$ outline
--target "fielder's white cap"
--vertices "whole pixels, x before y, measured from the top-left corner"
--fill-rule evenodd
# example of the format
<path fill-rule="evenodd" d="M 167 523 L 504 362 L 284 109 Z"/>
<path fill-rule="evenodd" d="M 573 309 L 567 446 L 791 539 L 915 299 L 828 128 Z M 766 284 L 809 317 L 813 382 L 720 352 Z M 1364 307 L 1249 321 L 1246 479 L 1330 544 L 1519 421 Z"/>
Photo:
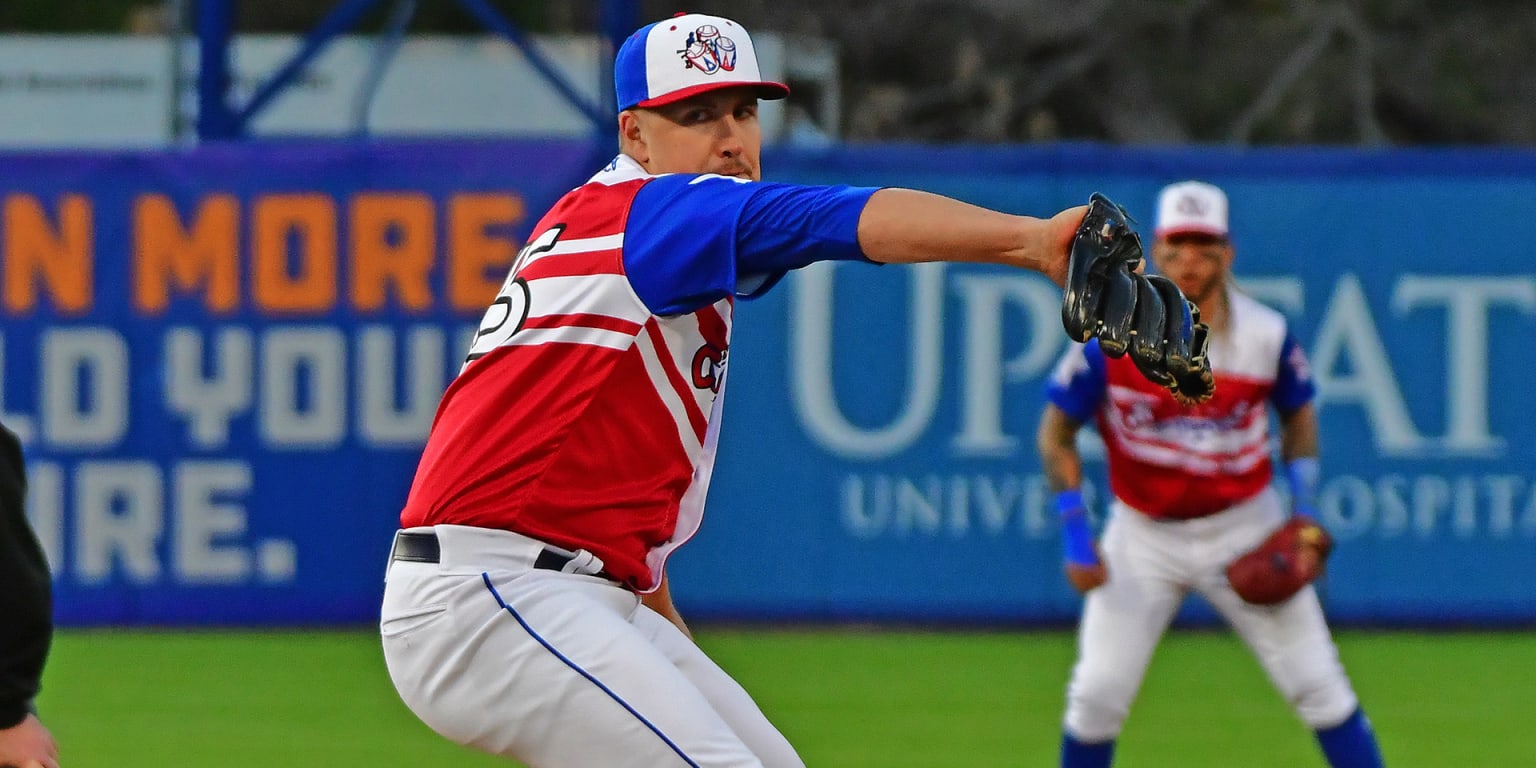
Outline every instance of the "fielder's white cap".
<path fill-rule="evenodd" d="M 751 38 L 742 26 L 726 18 L 701 14 L 679 14 L 673 18 L 646 25 L 631 35 L 618 50 L 614 66 L 617 106 L 620 111 L 636 107 L 656 107 L 719 88 L 737 86 L 757 86 L 760 99 L 781 99 L 788 95 L 789 89 L 785 84 L 763 80 Z"/>
<path fill-rule="evenodd" d="M 1166 186 L 1159 195 L 1155 236 L 1161 238 L 1185 234 L 1202 234 L 1220 238 L 1227 238 L 1229 234 L 1229 208 L 1227 196 L 1219 187 L 1199 181 L 1185 181 Z"/>

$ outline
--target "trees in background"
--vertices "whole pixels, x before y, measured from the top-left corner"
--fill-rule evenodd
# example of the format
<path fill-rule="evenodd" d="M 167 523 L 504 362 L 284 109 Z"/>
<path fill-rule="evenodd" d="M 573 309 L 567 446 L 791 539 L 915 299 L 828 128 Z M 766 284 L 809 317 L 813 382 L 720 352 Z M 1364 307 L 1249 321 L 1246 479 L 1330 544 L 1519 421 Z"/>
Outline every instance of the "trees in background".
<path fill-rule="evenodd" d="M 1536 69 L 1527 64 L 1536 40 L 1536 4 L 1514 0 L 909 0 L 637 0 L 642 18 L 655 19 L 683 10 L 726 13 L 755 28 L 834 40 L 841 52 L 843 136 L 858 141 L 1005 142 L 1087 140 L 1134 144 L 1177 143 L 1395 145 L 1442 144 L 1536 144 Z M 0 31 L 152 31 L 172 4 L 139 0 L 8 0 L 0 3 Z M 538 2 L 490 0 L 529 31 L 589 33 L 595 26 L 600 0 Z M 236 0 L 241 31 L 302 31 L 320 19 L 338 0 Z M 418 0 L 413 32 L 476 33 L 480 28 L 451 0 Z M 389 9 L 387 0 L 361 29 L 377 29 Z"/>

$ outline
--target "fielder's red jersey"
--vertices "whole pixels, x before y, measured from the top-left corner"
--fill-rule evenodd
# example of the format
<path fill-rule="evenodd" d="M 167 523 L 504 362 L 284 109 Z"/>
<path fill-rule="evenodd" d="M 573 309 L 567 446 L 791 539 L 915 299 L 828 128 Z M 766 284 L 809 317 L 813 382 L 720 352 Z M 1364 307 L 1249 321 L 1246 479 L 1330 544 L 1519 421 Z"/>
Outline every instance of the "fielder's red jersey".
<path fill-rule="evenodd" d="M 1222 511 L 1259 493 L 1271 480 L 1268 403 L 1287 413 L 1311 401 L 1316 391 L 1304 353 L 1289 332 L 1283 315 L 1238 292 L 1228 291 L 1229 313 L 1227 330 L 1211 339 L 1209 356 L 1217 384 L 1213 398 L 1196 406 L 1182 406 L 1163 388 L 1145 379 L 1128 356 L 1110 360 L 1098 349 L 1097 340 L 1071 347 L 1059 362 L 1046 389 L 1048 398 L 1077 421 L 1095 420 L 1107 452 L 1109 486 L 1114 495 L 1129 506 L 1153 518 L 1188 519 Z"/>
<path fill-rule="evenodd" d="M 603 559 L 607 572 L 643 591 L 657 587 L 666 557 L 697 530 L 713 463 L 733 306 L 729 296 L 681 315 L 658 316 L 644 305 L 626 275 L 623 256 L 626 222 L 636 191 L 652 179 L 625 157 L 587 184 L 565 195 L 537 226 L 479 327 L 466 364 L 441 401 L 401 519 L 402 527 L 449 524 L 511 530 L 566 549 L 587 549 Z"/>

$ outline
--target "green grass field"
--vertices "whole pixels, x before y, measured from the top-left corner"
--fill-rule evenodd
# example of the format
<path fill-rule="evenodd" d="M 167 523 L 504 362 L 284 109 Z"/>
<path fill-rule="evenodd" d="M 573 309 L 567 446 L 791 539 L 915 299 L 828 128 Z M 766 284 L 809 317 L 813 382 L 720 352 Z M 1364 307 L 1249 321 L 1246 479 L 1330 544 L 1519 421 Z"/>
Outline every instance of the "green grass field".
<path fill-rule="evenodd" d="M 334 768 L 509 765 L 446 743 L 415 720 L 394 696 L 373 631 L 300 633 L 65 631 L 57 638 L 39 705 L 61 744 L 65 768 L 231 768 L 293 766 Z M 812 767 L 1054 766 L 1063 685 L 1074 653 L 1070 633 L 932 633 L 846 629 L 744 630 L 697 627 L 700 642 L 748 688 Z M 1338 640 L 1346 663 L 1377 728 L 1389 765 L 1398 768 L 1482 768 L 1486 766 L 1536 766 L 1536 639 L 1528 634 L 1343 633 Z M 1294 768 L 1323 765 L 1309 734 L 1288 712 L 1242 647 L 1227 634 L 1176 632 L 1163 643 L 1120 743 L 1118 768 Z"/>

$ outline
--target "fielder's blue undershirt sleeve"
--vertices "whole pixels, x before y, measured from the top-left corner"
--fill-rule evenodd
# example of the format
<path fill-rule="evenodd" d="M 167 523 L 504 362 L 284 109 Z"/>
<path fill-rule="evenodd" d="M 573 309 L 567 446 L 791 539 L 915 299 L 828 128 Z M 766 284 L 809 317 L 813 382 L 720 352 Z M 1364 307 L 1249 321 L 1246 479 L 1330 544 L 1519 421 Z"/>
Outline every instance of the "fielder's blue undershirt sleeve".
<path fill-rule="evenodd" d="M 1090 421 L 1102 402 L 1107 389 L 1104 357 L 1096 338 L 1075 349 L 1059 364 L 1047 381 L 1045 391 L 1047 399 L 1075 421 L 1085 423 Z"/>
<path fill-rule="evenodd" d="M 624 257 L 626 272 L 637 294 L 651 311 L 665 315 L 691 311 L 733 294 L 753 298 L 769 289 L 784 272 L 819 261 L 865 259 L 857 241 L 857 221 L 874 188 L 824 187 L 752 182 L 710 175 L 667 175 L 646 182 L 632 202 L 625 232 Z"/>
<path fill-rule="evenodd" d="M 1287 333 L 1283 343 L 1280 355 L 1275 382 L 1270 394 L 1270 400 L 1277 409 L 1283 413 L 1289 413 L 1312 401 L 1316 393 L 1316 386 L 1303 350 L 1295 338 Z"/>

